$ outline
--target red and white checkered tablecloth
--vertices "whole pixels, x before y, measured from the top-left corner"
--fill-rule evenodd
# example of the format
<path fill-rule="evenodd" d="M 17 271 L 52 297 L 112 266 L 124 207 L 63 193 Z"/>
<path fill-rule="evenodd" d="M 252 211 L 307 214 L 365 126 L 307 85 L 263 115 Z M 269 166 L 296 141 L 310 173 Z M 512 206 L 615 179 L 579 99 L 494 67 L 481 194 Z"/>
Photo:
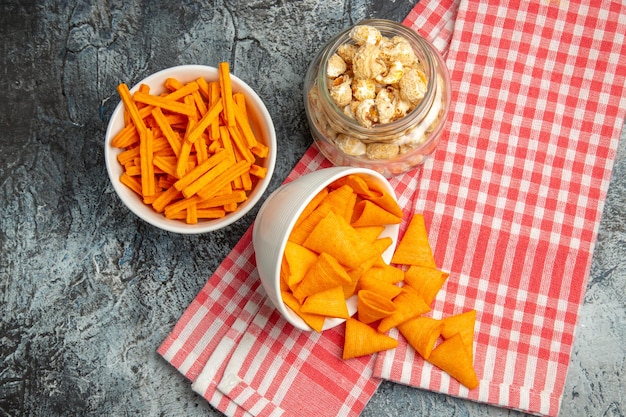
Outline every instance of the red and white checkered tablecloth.
<path fill-rule="evenodd" d="M 437 263 L 451 275 L 434 303 L 433 317 L 442 317 L 470 309 L 476 309 L 475 362 L 480 387 L 470 391 L 416 356 L 399 334 L 399 348 L 373 356 L 342 362 L 343 325 L 320 334 L 299 332 L 285 322 L 267 302 L 256 273 L 250 229 L 207 282 L 157 351 L 192 382 L 192 388 L 228 416 L 358 416 L 383 379 L 478 401 L 553 416 L 558 414 L 579 312 L 589 274 L 591 258 L 626 109 L 626 5 L 619 1 L 592 2 L 540 0 L 509 2 L 474 0 L 421 0 L 403 23 L 430 39 L 446 58 L 452 81 L 453 105 L 444 137 L 436 153 L 421 169 L 390 180 L 406 213 L 424 213 Z M 288 180 L 330 164 L 312 147 L 289 175 Z"/>

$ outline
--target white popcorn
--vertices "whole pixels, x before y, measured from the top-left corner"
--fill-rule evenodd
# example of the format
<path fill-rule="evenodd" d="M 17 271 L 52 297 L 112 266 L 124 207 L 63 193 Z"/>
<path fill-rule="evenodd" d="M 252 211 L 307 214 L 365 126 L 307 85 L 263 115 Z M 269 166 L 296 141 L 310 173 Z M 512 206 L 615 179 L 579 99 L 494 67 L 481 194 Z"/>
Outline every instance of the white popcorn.
<path fill-rule="evenodd" d="M 375 101 L 375 105 L 377 110 L 379 123 L 388 123 L 392 121 L 394 117 L 396 107 L 395 103 L 396 99 L 395 95 L 393 94 L 393 90 L 387 89 L 381 89 L 377 95 Z"/>
<path fill-rule="evenodd" d="M 395 61 L 388 65 L 387 73 L 379 75 L 375 80 L 384 85 L 390 85 L 398 83 L 403 76 L 404 72 L 403 64 L 399 61 Z"/>
<path fill-rule="evenodd" d="M 327 66 L 327 76 L 331 78 L 335 78 L 343 74 L 347 69 L 347 64 L 339 55 L 335 53 L 328 59 Z"/>
<path fill-rule="evenodd" d="M 401 36 L 395 36 L 392 38 L 383 38 L 380 44 L 380 55 L 385 61 L 389 63 L 397 61 L 401 63 L 404 66 L 412 66 L 416 64 L 418 60 L 412 47 L 408 40 Z"/>
<path fill-rule="evenodd" d="M 406 69 L 403 76 L 398 83 L 400 88 L 402 97 L 406 100 L 414 104 L 420 101 L 424 96 L 427 90 L 427 85 L 428 81 L 424 72 L 414 67 Z"/>
<path fill-rule="evenodd" d="M 370 127 L 378 121 L 377 111 L 374 99 L 367 99 L 363 101 L 358 103 L 354 112 L 356 120 L 364 127 Z"/>
<path fill-rule="evenodd" d="M 350 77 L 346 76 L 342 76 L 335 79 L 329 91 L 331 99 L 333 100 L 338 107 L 342 108 L 349 105 L 352 100 L 352 94 L 351 81 Z"/>
<path fill-rule="evenodd" d="M 368 99 L 372 99 L 376 97 L 376 84 L 374 80 L 368 79 L 354 79 L 351 86 L 352 90 L 352 94 L 354 98 L 358 101 L 362 101 Z"/>
<path fill-rule="evenodd" d="M 339 46 L 337 50 L 337 54 L 343 59 L 346 64 L 350 65 L 352 64 L 354 55 L 358 49 L 357 45 L 350 43 L 344 43 Z"/>
<path fill-rule="evenodd" d="M 381 74 L 386 73 L 386 67 L 383 61 L 379 57 L 379 49 L 376 45 L 370 44 L 365 44 L 357 50 L 353 58 L 353 65 L 352 69 L 355 79 L 374 79 Z"/>
<path fill-rule="evenodd" d="M 349 136 L 344 134 L 339 134 L 335 139 L 335 143 L 342 151 L 348 155 L 354 156 L 358 156 L 362 155 L 366 153 L 366 146 L 363 142 L 358 139 Z"/>
<path fill-rule="evenodd" d="M 366 25 L 357 25 L 350 31 L 350 36 L 355 43 L 360 46 L 365 44 L 378 45 L 382 39 L 382 35 L 378 29 L 372 26 Z"/>
<path fill-rule="evenodd" d="M 371 143 L 366 146 L 366 154 L 369 159 L 375 159 L 373 160 L 382 159 L 389 159 L 394 157 L 398 155 L 401 148 L 397 145 L 385 143 Z"/>

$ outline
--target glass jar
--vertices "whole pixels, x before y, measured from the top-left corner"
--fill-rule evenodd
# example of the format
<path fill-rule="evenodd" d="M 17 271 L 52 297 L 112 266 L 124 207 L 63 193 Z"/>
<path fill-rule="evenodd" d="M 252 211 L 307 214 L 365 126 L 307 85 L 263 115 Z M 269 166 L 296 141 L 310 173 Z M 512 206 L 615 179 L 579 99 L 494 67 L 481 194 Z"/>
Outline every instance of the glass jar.
<path fill-rule="evenodd" d="M 401 36 L 408 41 L 418 61 L 423 83 L 423 95 L 403 116 L 384 123 L 376 123 L 378 112 L 374 109 L 369 109 L 370 113 L 359 112 L 360 106 L 370 106 L 372 101 L 366 102 L 352 97 L 350 105 L 339 105 L 329 89 L 343 81 L 328 74 L 330 60 L 331 72 L 335 66 L 338 48 L 343 45 L 355 44 L 351 35 L 352 27 L 346 29 L 331 39 L 318 53 L 308 68 L 304 83 L 304 101 L 307 118 L 314 141 L 319 149 L 334 165 L 370 168 L 388 177 L 404 173 L 421 165 L 435 150 L 447 118 L 450 105 L 450 79 L 445 63 L 432 44 L 407 27 L 389 20 L 373 19 L 360 22 L 355 26 L 368 26 L 376 28 L 386 40 Z M 389 91 L 397 91 L 398 83 L 388 85 Z M 356 79 L 348 69 L 346 82 Z M 369 114 L 374 116 L 355 118 L 355 115 Z M 380 82 L 375 82 L 378 93 L 382 88 Z M 381 73 L 380 78 L 391 73 L 387 64 L 387 74 Z M 403 100 L 395 100 L 398 104 Z"/>

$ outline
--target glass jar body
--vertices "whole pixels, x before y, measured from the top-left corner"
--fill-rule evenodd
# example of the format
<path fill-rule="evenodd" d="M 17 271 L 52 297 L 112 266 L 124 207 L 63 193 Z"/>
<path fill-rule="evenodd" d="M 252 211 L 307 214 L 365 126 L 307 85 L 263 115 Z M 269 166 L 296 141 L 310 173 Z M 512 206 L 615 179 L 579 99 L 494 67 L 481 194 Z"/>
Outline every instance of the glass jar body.
<path fill-rule="evenodd" d="M 370 168 L 388 177 L 409 171 L 421 165 L 434 151 L 438 143 L 446 121 L 450 105 L 450 82 L 449 75 L 442 58 L 431 44 L 412 30 L 396 22 L 380 19 L 364 20 L 355 26 L 374 26 L 384 38 L 402 37 L 408 41 L 426 78 L 424 96 L 410 111 L 400 118 L 386 123 L 375 123 L 365 127 L 344 107 L 340 107 L 330 93 L 334 81 L 328 76 L 329 61 L 333 58 L 340 46 L 352 43 L 351 32 L 354 26 L 346 29 L 330 40 L 318 53 L 310 65 L 304 81 L 304 104 L 311 133 L 318 148 L 334 165 Z M 353 109 L 361 104 L 353 101 L 350 105 Z"/>

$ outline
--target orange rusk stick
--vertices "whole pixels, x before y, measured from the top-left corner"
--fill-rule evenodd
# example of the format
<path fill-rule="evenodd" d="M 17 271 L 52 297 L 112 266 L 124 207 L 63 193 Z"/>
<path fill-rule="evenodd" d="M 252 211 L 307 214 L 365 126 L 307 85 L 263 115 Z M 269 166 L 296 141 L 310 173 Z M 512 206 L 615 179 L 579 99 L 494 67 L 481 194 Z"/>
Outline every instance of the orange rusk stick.
<path fill-rule="evenodd" d="M 234 127 L 236 123 L 235 116 L 235 104 L 232 95 L 232 85 L 230 75 L 230 67 L 228 62 L 220 62 L 218 67 L 219 73 L 219 79 L 222 99 L 226 121 L 228 126 Z"/>
<path fill-rule="evenodd" d="M 225 159 L 207 171 L 201 176 L 196 180 L 181 190 L 185 198 L 189 198 L 194 195 L 205 186 L 209 185 L 224 172 L 233 166 L 233 162 L 227 159 Z"/>
<path fill-rule="evenodd" d="M 137 107 L 135 102 L 131 96 L 130 92 L 127 85 L 121 82 L 117 89 L 123 103 L 124 103 L 125 107 L 128 112 L 129 116 L 136 128 L 140 136 L 140 137 L 146 134 L 147 129 Z"/>
<path fill-rule="evenodd" d="M 209 170 L 214 167 L 219 163 L 227 159 L 227 152 L 221 151 L 213 155 L 209 158 L 203 162 L 198 165 L 178 180 L 174 185 L 179 191 L 181 191 L 203 175 Z"/>
<path fill-rule="evenodd" d="M 144 197 L 150 196 L 156 193 L 153 159 L 153 134 L 152 130 L 147 130 L 145 135 L 140 140 L 140 149 L 141 173 L 142 192 Z"/>
<path fill-rule="evenodd" d="M 218 81 L 210 82 L 210 90 L 209 90 L 211 106 L 220 101 L 221 101 L 220 92 L 220 86 Z M 219 119 L 215 119 L 211 124 L 210 136 L 213 141 L 219 139 L 221 133 L 219 128 L 220 124 L 219 123 Z"/>
<path fill-rule="evenodd" d="M 168 205 L 173 201 L 181 198 L 182 194 L 175 187 L 171 186 L 166 190 L 162 193 L 152 202 L 152 206 L 157 213 L 162 213 L 167 205 Z"/>
<path fill-rule="evenodd" d="M 190 154 L 193 144 L 186 140 L 183 140 L 179 157 L 176 170 L 176 174 L 177 178 L 182 178 L 187 171 L 188 167 L 188 163 Z"/>
<path fill-rule="evenodd" d="M 200 200 L 197 196 L 190 198 L 182 199 L 172 203 L 166 206 L 164 210 L 165 216 L 169 218 L 173 214 L 187 209 L 190 205 L 195 204 Z"/>
<path fill-rule="evenodd" d="M 219 126 L 220 133 L 219 136 L 220 140 L 225 151 L 227 151 L 229 157 L 233 162 L 237 162 L 236 161 L 233 144 L 230 136 L 229 131 L 227 126 Z"/>
<path fill-rule="evenodd" d="M 204 96 L 205 99 L 210 101 L 211 100 L 209 83 L 204 79 L 204 78 L 200 77 L 196 80 L 197 85 L 198 83 L 200 93 Z M 211 104 L 213 104 L 212 101 Z"/>
<path fill-rule="evenodd" d="M 180 155 L 181 144 L 178 136 L 173 130 L 170 124 L 162 112 L 161 108 L 155 107 L 151 113 L 157 123 L 163 134 L 172 148 L 176 156 Z"/>
<path fill-rule="evenodd" d="M 247 193 L 243 190 L 236 190 L 231 193 L 217 196 L 204 200 L 200 201 L 197 205 L 198 209 L 218 207 L 226 205 L 235 203 L 236 204 L 245 201 L 247 198 Z"/>
<path fill-rule="evenodd" d="M 255 158 L 249 148 L 240 136 L 236 128 L 230 126 L 228 129 L 233 142 L 243 158 L 251 164 L 255 163 Z"/>
<path fill-rule="evenodd" d="M 196 141 L 202 134 L 206 129 L 219 115 L 223 108 L 223 105 L 221 101 L 219 101 L 208 110 L 202 118 L 194 127 L 187 137 L 186 140 L 192 143 Z"/>
<path fill-rule="evenodd" d="M 224 217 L 226 214 L 225 210 L 217 208 L 211 208 L 207 209 L 196 209 L 197 219 L 215 219 Z M 186 220 L 187 216 L 186 210 L 176 212 L 172 213 L 167 217 L 170 219 Z"/>
<path fill-rule="evenodd" d="M 130 146 L 137 142 L 138 142 L 139 138 L 137 130 L 133 124 L 128 124 L 117 134 L 114 137 L 111 142 L 111 146 L 118 148 L 125 148 Z"/>
<path fill-rule="evenodd" d="M 141 196 L 142 194 L 141 186 L 141 182 L 137 179 L 130 176 L 126 173 L 123 173 L 120 177 L 120 182 L 128 187 L 133 191 L 139 195 Z"/>
<path fill-rule="evenodd" d="M 210 183 L 198 191 L 197 194 L 203 199 L 207 199 L 216 195 L 223 188 L 236 178 L 240 176 L 249 169 L 250 165 L 247 161 L 239 161 L 217 177 Z"/>
<path fill-rule="evenodd" d="M 194 203 L 189 206 L 186 211 L 186 218 L 185 220 L 187 224 L 195 224 L 198 222 L 197 211 L 197 207 L 196 203 Z"/>
<path fill-rule="evenodd" d="M 195 106 L 191 107 L 183 103 L 158 96 L 149 95 L 138 91 L 134 95 L 133 97 L 135 101 L 155 106 L 176 113 L 185 114 L 183 115 L 191 116 L 195 115 L 196 111 Z"/>

